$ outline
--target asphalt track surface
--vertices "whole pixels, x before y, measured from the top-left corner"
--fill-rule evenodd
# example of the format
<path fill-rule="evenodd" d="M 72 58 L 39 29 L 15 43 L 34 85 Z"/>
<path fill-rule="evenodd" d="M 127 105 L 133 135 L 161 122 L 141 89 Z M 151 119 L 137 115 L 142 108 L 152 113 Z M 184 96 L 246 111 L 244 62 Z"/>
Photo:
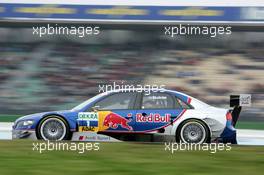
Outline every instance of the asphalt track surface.
<path fill-rule="evenodd" d="M 237 132 L 237 140 L 239 145 L 263 145 L 264 147 L 264 130 L 254 130 L 242 129 L 238 129 Z M 0 122 L 0 140 L 11 140 L 12 138 L 12 132 L 11 134 L 12 128 L 12 124 L 14 123 L 4 122 Z"/>

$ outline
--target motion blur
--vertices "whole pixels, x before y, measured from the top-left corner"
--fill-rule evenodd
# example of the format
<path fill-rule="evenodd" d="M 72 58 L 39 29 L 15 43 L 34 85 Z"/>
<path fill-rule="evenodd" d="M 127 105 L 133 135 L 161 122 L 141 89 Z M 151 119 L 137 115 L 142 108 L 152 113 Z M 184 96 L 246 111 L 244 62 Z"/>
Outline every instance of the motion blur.
<path fill-rule="evenodd" d="M 114 81 L 142 84 L 163 84 L 166 88 L 183 91 L 213 105 L 227 107 L 230 93 L 245 93 L 252 94 L 253 106 L 244 110 L 242 118 L 261 120 L 260 114 L 264 111 L 264 104 L 260 101 L 264 100 L 264 80 L 263 76 L 264 62 L 263 58 L 264 51 L 263 32 L 233 32 L 232 36 L 213 39 L 203 37 L 181 36 L 172 39 L 164 35 L 158 30 L 153 30 L 151 34 L 142 28 L 137 31 L 127 30 L 104 30 L 101 35 L 84 40 L 73 36 L 56 36 L 40 38 L 32 36 L 30 28 L 1 28 L 0 50 L 0 107 L 1 113 L 10 114 L 24 114 L 51 110 L 68 109 L 98 93 L 98 84 L 107 83 Z"/>

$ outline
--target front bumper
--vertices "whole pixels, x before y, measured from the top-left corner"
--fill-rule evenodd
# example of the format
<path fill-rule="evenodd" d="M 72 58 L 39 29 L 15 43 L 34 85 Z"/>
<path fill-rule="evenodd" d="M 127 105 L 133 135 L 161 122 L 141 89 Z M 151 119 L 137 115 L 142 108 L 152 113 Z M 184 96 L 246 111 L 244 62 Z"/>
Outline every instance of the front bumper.
<path fill-rule="evenodd" d="M 37 140 L 36 133 L 34 130 L 14 130 L 13 128 L 12 133 L 12 139 L 30 139 Z"/>

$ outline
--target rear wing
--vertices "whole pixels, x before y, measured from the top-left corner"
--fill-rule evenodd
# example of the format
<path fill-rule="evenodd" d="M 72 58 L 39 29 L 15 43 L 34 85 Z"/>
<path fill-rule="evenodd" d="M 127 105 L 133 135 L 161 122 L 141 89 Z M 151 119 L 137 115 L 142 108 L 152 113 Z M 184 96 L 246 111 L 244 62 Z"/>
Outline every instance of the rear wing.
<path fill-rule="evenodd" d="M 238 95 L 230 95 L 230 107 L 234 107 L 231 113 L 232 115 L 233 123 L 234 128 L 239 118 L 240 113 L 243 106 L 251 106 L 251 95 L 249 94 L 242 94 Z"/>

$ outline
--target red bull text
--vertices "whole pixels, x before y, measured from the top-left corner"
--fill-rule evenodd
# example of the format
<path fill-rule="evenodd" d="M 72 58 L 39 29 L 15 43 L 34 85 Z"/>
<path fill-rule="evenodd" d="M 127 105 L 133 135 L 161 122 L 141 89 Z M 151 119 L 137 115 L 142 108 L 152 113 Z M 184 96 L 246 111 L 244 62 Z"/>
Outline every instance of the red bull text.
<path fill-rule="evenodd" d="M 166 114 L 163 116 L 159 115 L 161 114 L 155 113 L 156 114 L 151 113 L 147 116 L 143 116 L 141 113 L 137 113 L 136 116 L 136 122 L 152 122 L 157 123 L 162 122 L 167 123 L 165 122 L 170 122 L 171 114 Z"/>

